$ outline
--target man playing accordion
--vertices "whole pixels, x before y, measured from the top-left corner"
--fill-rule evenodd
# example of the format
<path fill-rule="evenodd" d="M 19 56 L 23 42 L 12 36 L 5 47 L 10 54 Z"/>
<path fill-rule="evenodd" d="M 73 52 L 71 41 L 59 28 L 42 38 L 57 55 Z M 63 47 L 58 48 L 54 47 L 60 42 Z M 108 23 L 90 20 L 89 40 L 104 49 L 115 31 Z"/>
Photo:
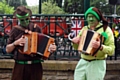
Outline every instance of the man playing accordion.
<path fill-rule="evenodd" d="M 99 40 L 99 38 L 91 41 L 91 45 L 90 48 L 98 49 L 95 54 L 96 55 L 85 54 L 85 53 L 81 51 L 81 58 L 78 63 L 75 69 L 74 76 L 74 80 L 104 80 L 104 78 L 106 71 L 106 62 L 105 58 L 106 59 L 108 55 L 111 56 L 114 54 L 115 47 L 114 42 L 114 37 L 111 29 L 108 25 L 108 22 L 107 21 L 103 16 L 99 9 L 98 9 L 94 7 L 90 7 L 85 13 L 85 17 L 88 23 L 88 25 L 83 27 L 81 31 L 80 32 L 77 37 L 72 38 L 71 41 L 73 42 L 73 46 L 74 48 L 80 50 L 78 49 L 81 44 L 80 43 L 84 40 L 81 40 L 81 38 L 83 34 L 82 34 L 84 30 L 91 30 L 96 32 L 102 35 L 104 39 L 103 38 L 103 42 L 102 43 L 100 38 Z M 90 37 L 90 34 L 88 34 L 88 37 Z M 89 39 L 88 39 L 85 41 L 89 41 Z"/>
<path fill-rule="evenodd" d="M 16 10 L 13 15 L 18 19 L 19 23 L 19 25 L 20 27 L 25 29 L 25 31 L 20 30 L 15 28 L 16 27 L 13 27 L 9 35 L 9 38 L 7 43 L 8 43 L 6 47 L 6 52 L 9 53 L 13 53 L 14 55 L 15 64 L 14 67 L 12 75 L 12 79 L 10 80 L 42 80 L 42 76 L 43 72 L 41 61 L 41 57 L 36 54 L 37 55 L 32 55 L 22 54 L 19 50 L 19 49 L 22 45 L 23 47 L 26 42 L 26 40 L 23 35 L 27 33 L 27 34 L 31 34 L 31 32 L 36 32 L 41 33 L 41 31 L 40 27 L 36 25 L 31 22 L 30 23 L 30 18 L 32 14 L 31 10 L 26 8 L 25 6 L 18 6 Z M 49 45 L 49 49 L 51 53 L 55 51 L 56 50 L 56 46 L 54 42 L 53 45 L 52 43 L 50 47 Z"/>

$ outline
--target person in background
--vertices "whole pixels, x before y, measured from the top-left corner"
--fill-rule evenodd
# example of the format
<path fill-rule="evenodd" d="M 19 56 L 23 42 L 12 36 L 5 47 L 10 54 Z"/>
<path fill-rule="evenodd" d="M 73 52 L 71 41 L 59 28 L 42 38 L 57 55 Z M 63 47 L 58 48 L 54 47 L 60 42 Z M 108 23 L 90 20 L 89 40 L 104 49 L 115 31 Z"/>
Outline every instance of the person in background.
<path fill-rule="evenodd" d="M 90 54 L 81 53 L 81 58 L 76 66 L 74 74 L 74 80 L 104 80 L 104 77 L 106 73 L 106 62 L 105 58 L 106 59 L 108 55 L 111 56 L 114 54 L 115 47 L 114 42 L 114 38 L 113 33 L 111 29 L 108 25 L 108 22 L 107 21 L 103 16 L 101 12 L 98 8 L 92 7 L 90 7 L 85 13 L 85 19 L 87 20 L 88 24 L 89 25 L 84 26 L 77 36 L 71 39 L 72 43 L 73 43 L 73 47 L 76 49 L 78 49 L 78 46 L 81 40 L 80 39 L 81 34 L 82 36 L 82 31 L 85 30 L 92 30 L 96 32 L 101 34 L 104 38 L 103 44 L 102 42 L 101 44 L 100 39 L 96 40 L 93 40 L 92 43 L 91 47 L 98 49 L 97 53 L 96 51 L 96 56 L 88 55 Z"/>
<path fill-rule="evenodd" d="M 24 31 L 20 30 L 14 27 L 12 29 L 9 35 L 8 42 L 7 40 L 6 52 L 9 53 L 13 53 L 14 55 L 15 64 L 14 67 L 12 74 L 12 79 L 10 80 L 42 80 L 43 71 L 41 61 L 41 57 L 37 55 L 37 54 L 33 56 L 34 55 L 29 55 L 20 53 L 18 50 L 19 49 L 26 43 L 26 40 L 23 35 L 26 33 L 30 34 L 32 32 L 36 32 L 41 33 L 41 30 L 39 26 L 34 24 L 35 23 L 30 22 L 30 18 L 32 14 L 31 10 L 27 8 L 24 6 L 18 6 L 16 10 L 13 15 L 19 20 L 19 26 L 22 28 L 27 29 Z M 54 42 L 49 48 L 51 53 L 55 51 L 56 50 L 56 46 Z"/>

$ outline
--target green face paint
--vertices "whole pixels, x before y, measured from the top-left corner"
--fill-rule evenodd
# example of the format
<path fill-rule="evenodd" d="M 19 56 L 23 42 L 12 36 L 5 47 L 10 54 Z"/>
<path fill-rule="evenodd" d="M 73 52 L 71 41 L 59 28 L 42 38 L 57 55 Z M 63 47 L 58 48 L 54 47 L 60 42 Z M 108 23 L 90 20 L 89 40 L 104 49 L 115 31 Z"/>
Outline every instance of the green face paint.
<path fill-rule="evenodd" d="M 88 24 L 91 26 L 95 26 L 98 22 L 97 18 L 92 14 L 88 14 L 87 19 Z"/>
<path fill-rule="evenodd" d="M 29 18 L 24 18 L 26 19 L 19 19 L 20 23 L 20 25 L 25 27 L 28 26 L 29 22 Z"/>
<path fill-rule="evenodd" d="M 27 15 L 21 16 L 17 14 L 16 15 L 20 22 L 20 25 L 24 27 L 28 26 L 29 22 L 29 17 L 28 19 L 29 13 L 25 14 Z"/>

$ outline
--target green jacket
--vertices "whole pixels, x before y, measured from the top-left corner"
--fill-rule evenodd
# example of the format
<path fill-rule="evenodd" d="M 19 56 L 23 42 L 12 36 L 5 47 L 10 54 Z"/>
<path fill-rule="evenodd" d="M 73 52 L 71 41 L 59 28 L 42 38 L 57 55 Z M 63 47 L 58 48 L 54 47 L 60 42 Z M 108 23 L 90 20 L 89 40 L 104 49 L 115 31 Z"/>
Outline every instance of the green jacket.
<path fill-rule="evenodd" d="M 102 50 L 98 50 L 97 55 L 96 53 L 96 57 L 94 56 L 89 55 L 81 54 L 81 58 L 90 59 L 102 59 L 107 58 L 107 55 L 112 56 L 113 55 L 115 50 L 114 37 L 113 33 L 110 27 L 107 27 L 106 32 L 105 30 L 106 34 L 107 32 L 108 38 L 104 41 L 103 48 Z M 83 27 L 78 35 L 79 36 L 81 36 L 81 34 L 83 30 L 87 30 L 89 28 L 87 27 L 91 27 L 89 26 L 90 25 L 86 26 Z M 102 34 L 103 31 L 104 33 L 103 27 L 97 30 L 97 32 L 101 34 Z M 73 44 L 73 46 L 76 50 L 78 48 L 78 44 Z M 96 28 L 101 26 L 102 24 L 103 23 L 99 23 L 96 27 Z"/>

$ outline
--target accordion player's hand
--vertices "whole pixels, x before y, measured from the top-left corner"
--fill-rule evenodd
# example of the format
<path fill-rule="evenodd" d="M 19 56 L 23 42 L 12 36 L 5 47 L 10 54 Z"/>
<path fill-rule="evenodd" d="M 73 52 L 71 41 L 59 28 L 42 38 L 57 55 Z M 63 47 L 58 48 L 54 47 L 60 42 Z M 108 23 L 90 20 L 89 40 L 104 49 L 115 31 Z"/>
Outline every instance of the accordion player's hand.
<path fill-rule="evenodd" d="M 18 46 L 16 45 L 23 46 L 26 42 L 26 40 L 23 35 L 22 37 L 15 41 L 14 40 L 14 45 L 15 45 Z"/>
<path fill-rule="evenodd" d="M 92 42 L 92 46 L 93 48 L 97 48 L 97 49 L 101 46 L 100 39 L 96 39 L 98 40 L 93 40 Z"/>
<path fill-rule="evenodd" d="M 71 41 L 76 44 L 79 44 L 80 40 L 80 37 L 76 36 L 78 37 L 74 37 Z"/>
<path fill-rule="evenodd" d="M 29 31 L 27 28 L 25 31 L 25 33 L 31 34 L 32 32 L 33 31 Z"/>
<path fill-rule="evenodd" d="M 56 52 L 56 47 L 55 43 L 51 44 L 50 43 L 49 50 L 52 54 L 55 50 Z"/>

